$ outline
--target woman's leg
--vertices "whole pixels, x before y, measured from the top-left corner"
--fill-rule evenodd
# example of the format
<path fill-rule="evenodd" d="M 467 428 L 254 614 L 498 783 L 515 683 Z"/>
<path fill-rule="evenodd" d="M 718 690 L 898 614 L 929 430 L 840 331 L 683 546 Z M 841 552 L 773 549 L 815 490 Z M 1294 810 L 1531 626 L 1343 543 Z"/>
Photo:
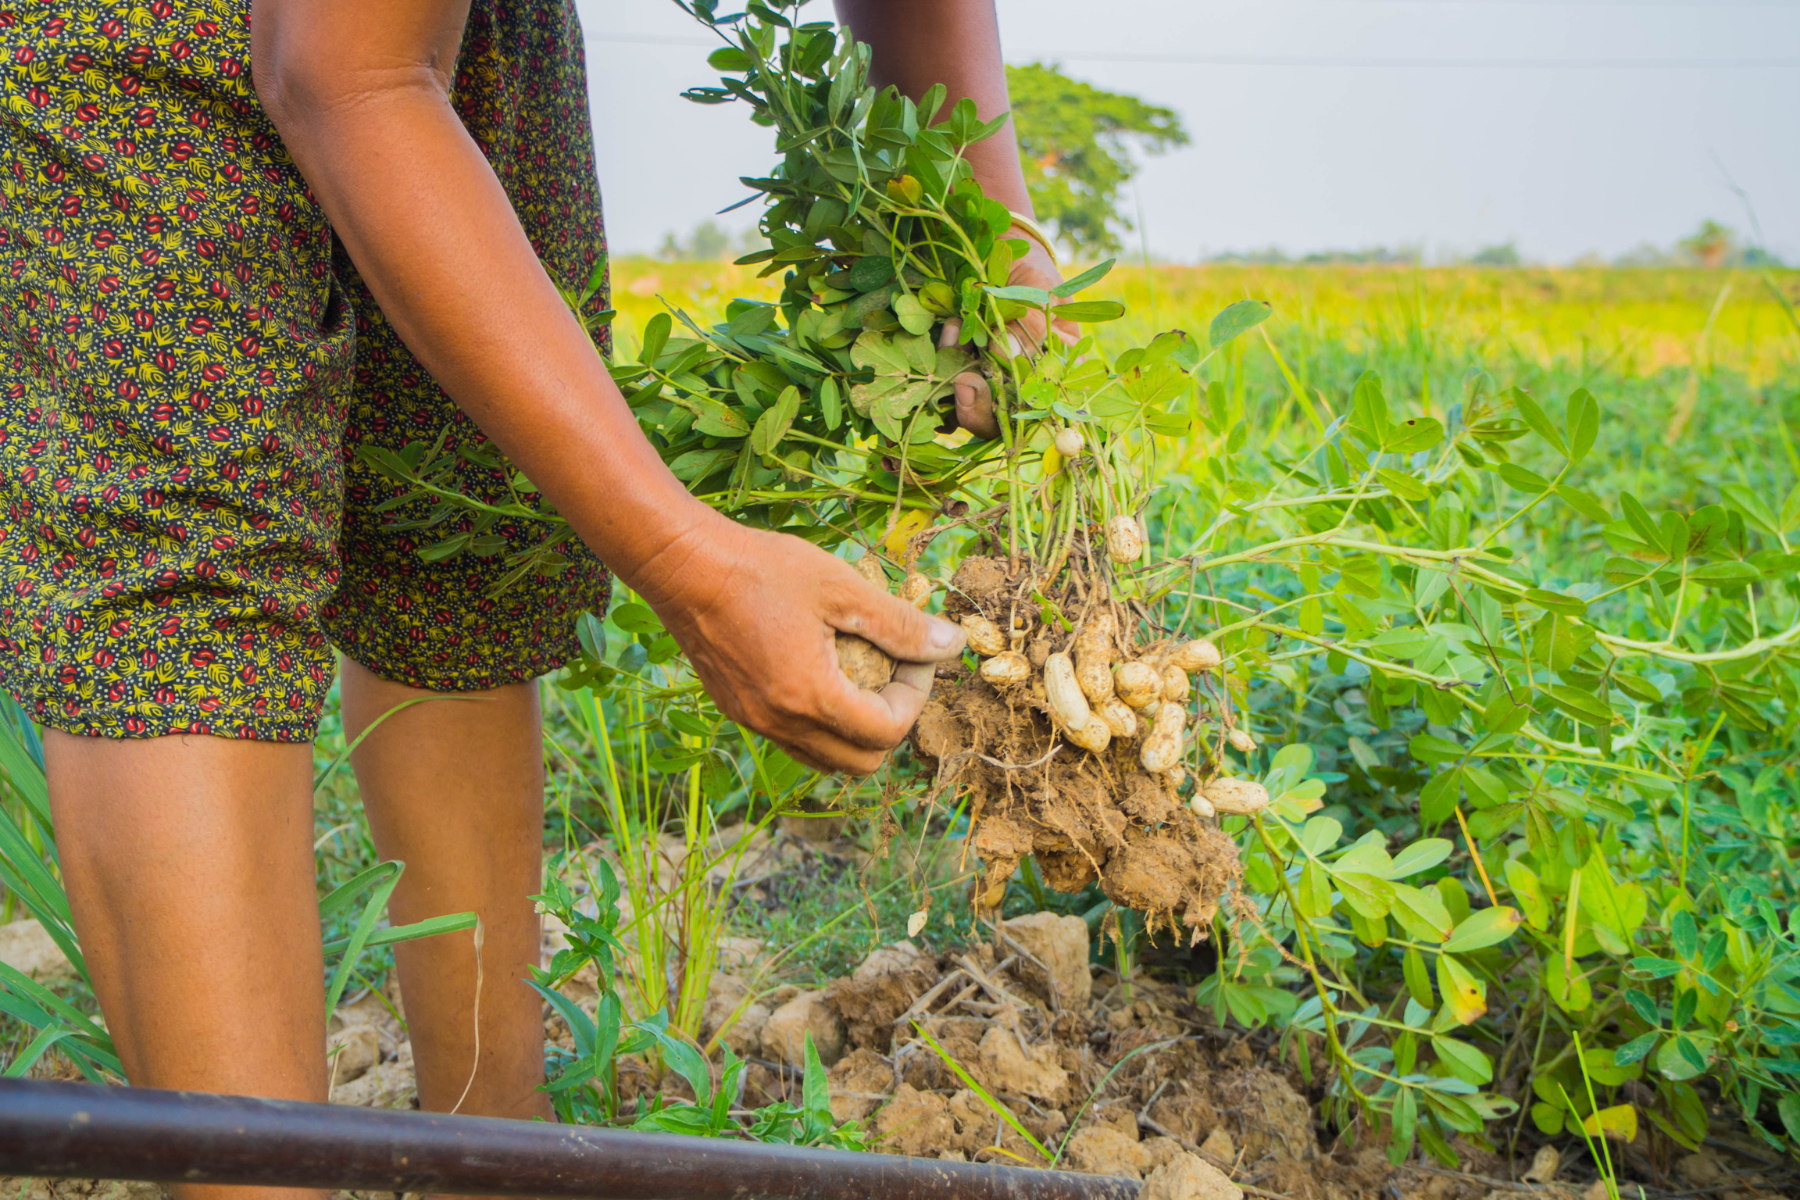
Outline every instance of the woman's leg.
<path fill-rule="evenodd" d="M 136 1086 L 324 1101 L 326 1089 L 323 969 L 312 842 L 311 753 L 310 745 L 178 735 L 144 739 L 88 738 L 50 730 L 44 736 L 49 791 L 62 869 L 80 941 L 105 1018 L 130 1082 Z M 290 1190 L 177 1186 L 181 1200 L 297 1196 Z"/>
<path fill-rule="evenodd" d="M 540 718 L 535 682 L 452 696 L 391 682 L 346 658 L 339 669 L 345 735 L 353 738 L 400 703 L 424 700 L 384 719 L 351 756 L 370 824 L 380 855 L 407 863 L 388 910 L 395 925 L 472 909 L 482 919 L 479 1054 L 477 1065 L 475 1013 L 477 967 L 471 934 L 461 932 L 395 946 L 423 1109 L 515 1118 L 550 1117 L 548 1098 L 537 1090 L 544 1080 L 542 1002 L 523 980 L 540 959 L 539 922 L 531 897 L 541 890 L 543 779 Z"/>

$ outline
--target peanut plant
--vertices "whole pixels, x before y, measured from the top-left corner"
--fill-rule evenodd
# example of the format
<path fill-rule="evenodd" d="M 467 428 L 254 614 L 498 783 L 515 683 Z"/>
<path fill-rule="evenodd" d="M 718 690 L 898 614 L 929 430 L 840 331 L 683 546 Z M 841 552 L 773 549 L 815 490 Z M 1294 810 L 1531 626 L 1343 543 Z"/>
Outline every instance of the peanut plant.
<path fill-rule="evenodd" d="M 1709 1095 L 1726 1101 L 1774 1148 L 1800 1143 L 1800 962 L 1788 904 L 1797 884 L 1771 794 L 1793 785 L 1796 714 L 1800 489 L 1781 500 L 1734 485 L 1697 511 L 1653 513 L 1628 492 L 1603 498 L 1581 486 L 1602 426 L 1600 399 L 1578 388 L 1551 413 L 1533 394 L 1476 375 L 1455 404 L 1395 404 L 1368 374 L 1337 413 L 1303 388 L 1259 323 L 1269 308 L 1249 300 L 1223 310 L 1203 336 L 1170 330 L 1139 346 L 1112 346 L 1102 328 L 1073 344 L 1021 345 L 1005 335 L 1029 310 L 1096 325 L 1123 314 L 1116 301 L 1071 299 L 1105 279 L 1105 263 L 1050 291 L 1012 286 L 1011 218 L 972 178 L 962 150 L 999 127 L 936 89 L 916 101 L 867 84 L 869 53 L 827 22 L 802 22 L 799 3 L 753 2 L 728 18 L 707 0 L 676 0 L 722 42 L 709 60 L 723 77 L 687 94 L 702 104 L 740 103 L 775 136 L 779 163 L 750 186 L 770 248 L 741 260 L 783 280 L 778 303 L 734 300 L 714 324 L 677 309 L 648 321 L 634 360 L 611 368 L 646 433 L 692 492 L 726 513 L 836 549 L 856 543 L 898 572 L 956 593 L 955 566 L 979 555 L 1005 562 L 1028 611 L 1002 635 L 1072 639 L 1069 600 L 1102 596 L 1147 640 L 1177 646 L 1202 632 L 1222 659 L 1184 704 L 1215 736 L 1186 741 L 1170 790 L 1234 841 L 1243 874 L 1225 904 L 1189 904 L 1176 933 L 1218 939 L 1222 965 L 1199 991 L 1222 1019 L 1276 1024 L 1340 1128 L 1379 1131 L 1396 1163 L 1418 1146 L 1448 1163 L 1455 1134 L 1484 1145 L 1521 1125 L 1630 1140 L 1641 1117 L 1672 1142 L 1692 1148 L 1707 1135 Z M 533 515 L 523 507 L 460 505 L 430 447 L 373 457 L 402 484 L 398 520 L 464 523 L 425 553 L 479 552 L 480 522 Z M 1250 427 L 1241 366 L 1260 338 L 1290 388 L 1277 439 Z M 1001 434 L 990 442 L 954 430 L 947 403 L 956 376 L 974 371 L 991 386 Z M 574 686 L 634 686 L 633 661 L 591 644 Z M 1198 803 L 1212 779 L 1254 777 L 1266 801 L 1240 813 Z M 678 649 L 646 610 L 632 612 L 644 658 L 679 665 Z M 1148 533 L 1147 554 L 1106 554 L 1107 532 L 1120 517 Z M 1716 868 L 1722 855 L 1748 858 L 1773 883 L 1759 890 Z M 1594 572 L 1545 548 L 1573 542 L 1610 551 Z M 1725 745 L 1762 763 L 1756 774 L 1714 769 Z M 690 682 L 696 714 L 718 720 Z"/>

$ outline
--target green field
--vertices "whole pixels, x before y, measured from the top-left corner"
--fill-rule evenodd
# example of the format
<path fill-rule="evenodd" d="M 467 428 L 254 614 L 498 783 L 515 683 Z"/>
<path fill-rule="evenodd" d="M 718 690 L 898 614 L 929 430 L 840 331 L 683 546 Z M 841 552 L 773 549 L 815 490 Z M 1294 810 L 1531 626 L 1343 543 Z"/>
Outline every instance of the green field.
<path fill-rule="evenodd" d="M 1269 300 L 1273 316 L 1205 361 L 1177 406 L 1191 432 L 1146 450 L 1155 487 L 1146 508 L 1157 563 L 1194 555 L 1195 575 L 1163 574 L 1188 636 L 1216 637 L 1232 666 L 1221 682 L 1259 745 L 1223 767 L 1264 781 L 1277 800 L 1266 819 L 1221 818 L 1244 863 L 1240 908 L 1217 917 L 1200 952 L 1152 938 L 1094 885 L 1059 896 L 1026 868 L 1005 889 L 1007 919 L 1046 909 L 1088 919 L 1095 963 L 1132 987 L 1206 1013 L 1208 1035 L 1240 1040 L 1302 1088 L 1326 1130 L 1452 1164 L 1475 1147 L 1478 1171 L 1521 1170 L 1536 1139 L 1578 1154 L 1584 1129 L 1612 1133 L 1642 1178 L 1713 1139 L 1783 1158 L 1800 1145 L 1800 774 L 1800 563 L 1787 538 L 1799 527 L 1800 275 L 1687 269 L 1119 268 L 1094 293 L 1126 301 L 1126 319 L 1092 327 L 1108 360 L 1172 327 L 1204 340 L 1215 313 L 1242 299 Z M 618 865 L 626 894 L 618 986 L 626 1019 L 667 1012 L 669 1028 L 705 1043 L 718 1022 L 707 1001 L 726 937 L 762 945 L 746 996 L 825 985 L 910 931 L 950 955 L 989 936 L 971 917 L 968 813 L 935 802 L 901 750 L 897 770 L 862 783 L 816 778 L 718 716 L 647 609 L 614 606 L 597 675 L 546 682 L 546 844 L 555 877 L 576 889 L 549 910 L 576 923 L 602 860 Z M 733 297 L 774 298 L 749 268 L 631 258 L 615 263 L 617 360 L 633 360 L 644 324 L 667 305 L 715 322 Z M 333 703 L 317 744 L 320 894 L 375 865 Z M 93 998 L 80 981 L 62 980 L 39 1005 L 7 1008 L 0 1058 L 17 1066 L 66 1035 L 45 1063 L 105 1063 L 105 1034 L 78 1024 Z M 1517 411 L 1527 423 L 1482 442 L 1357 458 L 1353 396 L 1367 399 L 1373 372 L 1394 420 L 1433 417 L 1453 432 Z M 29 734 L 12 734 L 5 749 L 8 885 L 54 893 L 43 826 L 27 816 L 34 787 Z M 562 1119 L 626 1123 L 630 1114 L 565 1089 Z M 356 961 L 349 988 L 382 985 L 389 952 L 377 946 Z M 1465 557 L 1501 572 L 1438 586 L 1432 575 Z M 964 548 L 948 536 L 917 567 L 942 577 Z M 344 938 L 363 914 L 361 894 L 327 920 L 327 938 Z M 566 1030 L 551 1051 L 553 1072 L 577 1067 Z M 857 1142 L 819 1115 L 806 1137 Z M 1509 723 L 1502 683 L 1528 701 Z M 1361 503 L 1372 478 L 1384 467 L 1380 502 Z"/>

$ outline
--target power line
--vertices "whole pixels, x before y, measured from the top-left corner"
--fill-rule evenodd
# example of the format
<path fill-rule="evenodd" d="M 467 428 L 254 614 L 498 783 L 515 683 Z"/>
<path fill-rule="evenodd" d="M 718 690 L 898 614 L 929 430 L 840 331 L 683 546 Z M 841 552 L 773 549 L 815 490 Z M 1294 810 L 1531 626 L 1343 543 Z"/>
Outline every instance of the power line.
<path fill-rule="evenodd" d="M 1222 54 L 1200 55 L 1075 51 L 1064 53 L 1039 52 L 1021 57 L 1071 62 L 1095 62 L 1186 65 L 1277 67 L 1397 68 L 1635 70 L 1684 69 L 1792 69 L 1800 66 L 1800 58 L 1478 58 L 1236 55 Z"/>
<path fill-rule="evenodd" d="M 1137 53 L 1133 52 L 1032 50 L 1008 55 L 1014 59 L 1046 59 L 1064 62 L 1083 62 L 1299 68 L 1558 69 L 1594 70 L 1727 69 L 1792 69 L 1800 67 L 1800 58 L 1476 58 Z M 701 38 L 655 34 L 587 34 L 587 42 L 694 47 L 711 47 L 720 43 Z"/>

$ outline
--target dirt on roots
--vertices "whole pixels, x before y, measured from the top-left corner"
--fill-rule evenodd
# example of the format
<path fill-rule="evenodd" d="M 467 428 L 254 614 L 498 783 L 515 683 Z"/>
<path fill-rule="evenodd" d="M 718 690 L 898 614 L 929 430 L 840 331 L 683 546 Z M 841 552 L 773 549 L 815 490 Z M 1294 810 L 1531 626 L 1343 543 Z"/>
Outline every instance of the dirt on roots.
<path fill-rule="evenodd" d="M 1195 786 L 1180 773 L 1151 774 L 1139 764 L 1139 740 L 1119 738 L 1098 755 L 1066 742 L 1055 727 L 1041 684 L 999 691 L 960 661 L 941 667 L 931 695 L 911 735 L 911 745 L 939 787 L 969 796 L 974 849 L 985 865 L 976 907 L 993 908 L 1022 859 L 1032 856 L 1046 885 L 1073 893 L 1095 880 L 1113 902 L 1144 914 L 1150 931 L 1165 927 L 1186 932 L 1190 940 L 1203 937 L 1222 898 L 1241 872 L 1235 846 L 1215 825 L 1192 812 L 1182 792 Z M 978 613 L 1012 635 L 1036 670 L 1053 653 L 1070 650 L 1077 630 L 1103 605 L 1113 611 L 1121 658 L 1144 652 L 1130 632 L 1143 624 L 1134 613 L 1078 581 L 1044 594 L 1027 577 L 1007 574 L 1004 559 L 976 557 L 964 560 L 954 575 L 944 611 L 952 618 Z"/>

